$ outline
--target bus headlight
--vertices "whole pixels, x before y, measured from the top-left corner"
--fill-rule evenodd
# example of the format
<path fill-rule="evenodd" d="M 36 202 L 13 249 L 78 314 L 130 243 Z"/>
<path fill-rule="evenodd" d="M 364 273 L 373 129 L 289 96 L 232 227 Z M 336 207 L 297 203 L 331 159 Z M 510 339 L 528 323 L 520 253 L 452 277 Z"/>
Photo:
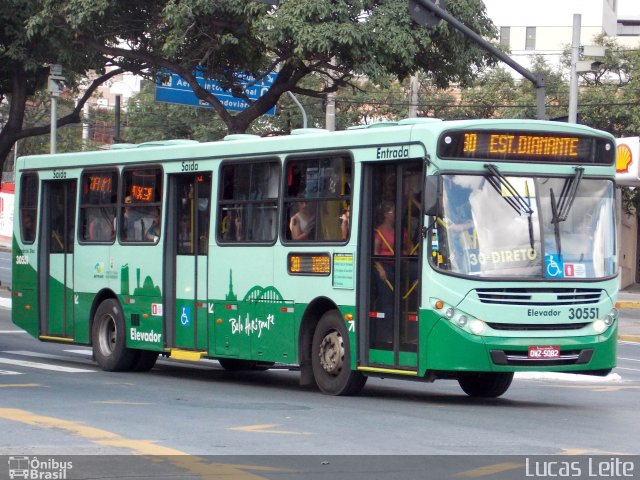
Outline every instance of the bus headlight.
<path fill-rule="evenodd" d="M 604 322 L 607 326 L 611 326 L 614 323 L 618 316 L 618 310 L 615 308 L 613 308 L 608 315 L 604 318 Z"/>
<path fill-rule="evenodd" d="M 452 308 L 447 308 L 445 312 L 445 317 L 450 320 L 451 319 L 453 318 L 454 314 L 454 309 Z"/>
<path fill-rule="evenodd" d="M 484 330 L 485 326 L 485 322 L 482 321 L 477 319 L 475 319 L 469 324 L 469 328 L 472 333 L 476 335 L 480 335 Z"/>
<path fill-rule="evenodd" d="M 592 325 L 595 332 L 599 334 L 603 333 L 607 328 L 607 325 L 604 320 L 598 319 L 599 320 L 594 321 Z"/>
<path fill-rule="evenodd" d="M 457 322 L 460 327 L 464 327 L 467 324 L 468 320 L 466 316 L 465 315 L 461 315 L 457 320 Z"/>

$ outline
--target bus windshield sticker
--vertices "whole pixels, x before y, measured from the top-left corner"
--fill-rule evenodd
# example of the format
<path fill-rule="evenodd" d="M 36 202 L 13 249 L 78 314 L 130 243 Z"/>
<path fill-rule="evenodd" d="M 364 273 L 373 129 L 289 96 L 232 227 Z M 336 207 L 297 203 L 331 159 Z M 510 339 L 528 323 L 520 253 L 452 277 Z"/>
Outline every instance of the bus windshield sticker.
<path fill-rule="evenodd" d="M 545 273 L 547 278 L 564 278 L 564 264 L 561 255 L 557 254 L 545 254 Z"/>

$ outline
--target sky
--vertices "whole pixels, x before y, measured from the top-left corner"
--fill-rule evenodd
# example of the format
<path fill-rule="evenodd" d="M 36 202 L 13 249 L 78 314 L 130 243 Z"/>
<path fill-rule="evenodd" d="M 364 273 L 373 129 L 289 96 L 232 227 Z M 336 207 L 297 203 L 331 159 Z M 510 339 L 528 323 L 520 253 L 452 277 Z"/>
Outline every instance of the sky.
<path fill-rule="evenodd" d="M 640 2 L 637 0 L 618 0 L 618 17 L 631 17 L 640 18 Z"/>

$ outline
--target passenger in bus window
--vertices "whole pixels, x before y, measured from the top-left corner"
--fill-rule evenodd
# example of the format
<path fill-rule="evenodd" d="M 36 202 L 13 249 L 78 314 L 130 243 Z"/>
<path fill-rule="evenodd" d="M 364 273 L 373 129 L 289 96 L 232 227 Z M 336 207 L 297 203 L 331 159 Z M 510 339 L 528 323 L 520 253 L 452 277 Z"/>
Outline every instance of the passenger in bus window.
<path fill-rule="evenodd" d="M 393 317 L 394 303 L 394 294 L 393 296 L 395 278 L 394 267 L 394 262 L 392 257 L 388 260 L 378 259 L 374 262 L 374 268 L 377 274 L 373 278 L 374 283 L 377 309 L 385 315 L 381 320 L 383 328 L 378 331 L 377 337 L 380 341 L 387 342 L 392 340 L 393 333 L 391 329 Z M 374 230 L 374 256 L 379 257 L 389 256 L 393 257 L 394 253 L 395 233 L 395 205 L 391 202 L 385 201 L 380 205 L 379 212 L 380 222 Z"/>
<path fill-rule="evenodd" d="M 23 242 L 33 242 L 35 239 L 36 225 L 35 218 L 35 213 L 31 211 L 25 211 L 23 214 L 22 230 L 23 234 Z"/>
<path fill-rule="evenodd" d="M 347 204 L 344 209 L 343 214 L 339 218 L 340 222 L 341 234 L 341 240 L 345 240 L 349 237 L 350 221 L 350 205 Z"/>
<path fill-rule="evenodd" d="M 92 215 L 88 229 L 88 239 L 91 241 L 111 241 L 113 238 L 113 222 L 110 220 L 111 214 L 103 209 L 88 209 Z"/>
<path fill-rule="evenodd" d="M 154 207 L 151 212 L 152 214 L 151 219 L 151 223 L 145 234 L 145 240 L 156 243 L 159 240 L 161 228 L 160 210 L 158 207 Z"/>
<path fill-rule="evenodd" d="M 144 222 L 140 213 L 136 208 L 131 207 L 132 200 L 131 196 L 126 196 L 124 200 L 125 206 L 124 205 L 123 218 L 124 240 L 129 241 L 143 241 L 143 234 L 145 233 Z"/>
<path fill-rule="evenodd" d="M 236 207 L 228 212 L 223 223 L 225 228 L 223 235 L 224 240 L 229 241 L 242 241 L 245 239 L 243 231 L 242 219 L 242 215 L 240 207 Z"/>
<path fill-rule="evenodd" d="M 291 238 L 294 240 L 308 240 L 313 239 L 313 230 L 315 227 L 315 221 L 316 221 L 314 204 L 313 206 L 309 201 L 304 200 L 297 203 L 298 212 L 291 217 L 289 226 L 291 233 Z"/>

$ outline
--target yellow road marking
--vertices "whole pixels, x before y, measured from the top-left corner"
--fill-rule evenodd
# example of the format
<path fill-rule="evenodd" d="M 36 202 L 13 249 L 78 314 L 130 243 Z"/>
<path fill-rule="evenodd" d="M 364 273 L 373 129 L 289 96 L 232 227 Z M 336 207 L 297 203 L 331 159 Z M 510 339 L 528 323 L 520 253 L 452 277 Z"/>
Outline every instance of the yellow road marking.
<path fill-rule="evenodd" d="M 252 425 L 240 427 L 234 427 L 228 428 L 228 430 L 241 431 L 247 432 L 268 433 L 272 434 L 293 435 L 314 435 L 310 432 L 299 432 L 280 430 L 271 430 L 275 427 L 280 426 L 280 424 L 260 424 L 258 425 Z"/>
<path fill-rule="evenodd" d="M 477 468 L 457 473 L 454 477 L 471 478 L 480 477 L 492 475 L 499 473 L 517 469 L 525 466 L 525 463 L 500 463 Z"/>
<path fill-rule="evenodd" d="M 0 384 L 0 388 L 9 388 L 30 387 L 28 388 L 36 387 L 40 387 L 43 385 L 37 384 Z"/>
<path fill-rule="evenodd" d="M 585 449 L 571 448 L 569 449 L 562 449 L 560 455 L 612 455 L 617 456 L 632 455 L 636 454 L 630 453 L 614 452 L 606 451 L 595 449 Z"/>
<path fill-rule="evenodd" d="M 204 462 L 201 458 L 190 455 L 182 451 L 162 446 L 150 440 L 133 440 L 105 430 L 84 425 L 80 423 L 47 416 L 38 415 L 25 410 L 8 408 L 0 408 L 0 419 L 13 421 L 37 427 L 60 430 L 88 440 L 98 445 L 116 447 L 130 450 L 134 455 L 165 456 L 165 460 L 195 476 L 211 480 L 264 480 L 264 477 L 245 471 L 285 472 L 286 470 L 263 466 L 223 464 L 212 464 Z"/>

